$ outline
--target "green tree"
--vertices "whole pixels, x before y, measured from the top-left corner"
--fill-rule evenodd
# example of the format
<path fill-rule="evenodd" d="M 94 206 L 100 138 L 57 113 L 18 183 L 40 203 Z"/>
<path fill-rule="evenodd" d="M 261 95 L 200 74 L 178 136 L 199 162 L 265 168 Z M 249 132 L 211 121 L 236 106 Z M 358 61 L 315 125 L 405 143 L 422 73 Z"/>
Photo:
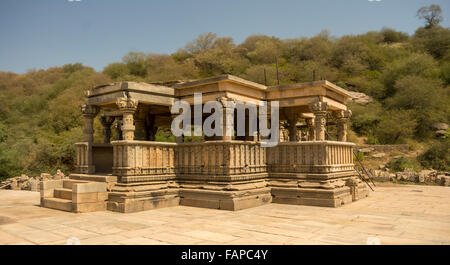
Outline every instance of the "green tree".
<path fill-rule="evenodd" d="M 443 19 L 441 7 L 439 5 L 431 4 L 433 5 L 421 7 L 417 12 L 417 16 L 421 19 L 424 19 L 426 22 L 426 27 L 429 28 L 435 26 L 437 26 Z"/>
<path fill-rule="evenodd" d="M 407 76 L 419 76 L 432 79 L 439 78 L 440 74 L 440 70 L 437 62 L 430 55 L 426 54 L 412 54 L 412 55 L 402 59 L 398 59 L 387 65 L 384 69 L 381 78 L 385 86 L 385 90 L 384 97 L 386 98 L 392 96 L 396 93 L 396 89 L 395 84 L 400 78 Z"/>
<path fill-rule="evenodd" d="M 133 75 L 140 77 L 145 77 L 147 74 L 146 59 L 147 55 L 145 53 L 139 52 L 129 52 L 129 53 L 125 55 L 122 59 L 123 61 L 126 65 L 130 74 Z"/>
<path fill-rule="evenodd" d="M 413 118 L 414 116 L 412 111 L 404 110 L 392 110 L 384 113 L 381 117 L 380 121 L 377 125 L 375 131 L 375 135 L 379 141 L 383 144 L 392 144 L 405 143 L 405 140 L 412 137 L 414 133 L 417 126 L 417 121 Z"/>
<path fill-rule="evenodd" d="M 108 65 L 103 69 L 103 73 L 107 75 L 111 78 L 115 80 L 119 79 L 123 79 L 129 75 L 130 73 L 128 68 L 126 64 L 118 62 L 119 63 L 112 63 Z"/>

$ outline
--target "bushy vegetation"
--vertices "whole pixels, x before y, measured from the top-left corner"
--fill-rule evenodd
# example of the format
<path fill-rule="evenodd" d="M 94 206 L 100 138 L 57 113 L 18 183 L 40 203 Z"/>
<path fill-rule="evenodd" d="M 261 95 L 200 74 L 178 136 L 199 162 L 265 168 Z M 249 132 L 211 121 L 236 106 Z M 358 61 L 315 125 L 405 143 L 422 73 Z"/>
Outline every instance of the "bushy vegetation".
<path fill-rule="evenodd" d="M 447 171 L 450 170 L 450 138 L 446 138 L 441 141 L 436 142 L 425 152 L 418 157 L 418 161 L 426 168 L 431 168 L 439 170 L 443 170 Z"/>
<path fill-rule="evenodd" d="M 394 171 L 403 171 L 408 168 L 408 169 L 412 169 L 417 172 L 422 168 L 419 162 L 414 158 L 410 158 L 402 156 L 402 157 L 395 159 L 389 162 L 386 166 L 390 169 Z"/>
<path fill-rule="evenodd" d="M 231 37 L 219 37 L 213 33 L 204 33 L 173 54 L 149 54 L 138 52 L 130 52 L 123 57 L 122 61 L 110 64 L 99 73 L 90 68 L 77 63 L 41 70 L 32 70 L 24 74 L 0 72 L 0 149 L 0 176 L 13 176 L 23 173 L 35 175 L 43 171 L 71 170 L 74 151 L 73 143 L 82 139 L 82 120 L 77 106 L 83 102 L 83 91 L 97 85 L 113 81 L 130 80 L 151 82 L 202 78 L 223 74 L 233 74 L 249 80 L 268 85 L 277 85 L 276 66 L 280 84 L 326 79 L 348 90 L 364 92 L 375 100 L 366 106 L 350 104 L 353 114 L 350 127 L 356 135 L 366 137 L 369 144 L 389 144 L 404 143 L 410 140 L 432 142 L 437 141 L 421 158 L 422 164 L 433 166 L 437 158 L 448 164 L 448 140 L 446 150 L 441 140 L 436 140 L 431 125 L 437 122 L 449 123 L 450 114 L 450 29 L 440 26 L 440 9 L 428 7 L 418 13 L 427 23 L 412 35 L 386 28 L 359 35 L 344 36 L 337 38 L 324 31 L 311 38 L 284 39 L 263 35 L 253 35 L 237 45 Z M 157 139 L 163 139 L 165 134 L 163 130 L 157 134 Z M 101 131 L 96 121 L 97 133 Z"/>

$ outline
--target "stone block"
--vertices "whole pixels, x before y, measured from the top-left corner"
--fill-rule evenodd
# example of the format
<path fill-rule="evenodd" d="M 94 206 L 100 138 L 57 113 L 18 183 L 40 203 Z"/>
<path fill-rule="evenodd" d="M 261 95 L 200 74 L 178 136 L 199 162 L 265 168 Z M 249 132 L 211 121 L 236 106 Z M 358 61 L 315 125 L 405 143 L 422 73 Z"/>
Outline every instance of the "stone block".
<path fill-rule="evenodd" d="M 71 201 L 57 198 L 41 198 L 41 206 L 44 207 L 49 208 L 66 211 L 72 211 L 72 205 Z"/>
<path fill-rule="evenodd" d="M 102 201 L 101 202 L 83 203 L 72 203 L 72 211 L 78 213 L 88 212 L 101 211 L 105 211 L 106 209 L 106 202 Z"/>
<path fill-rule="evenodd" d="M 61 180 L 47 180 L 45 181 L 41 181 L 40 184 L 40 196 L 43 198 L 49 198 L 54 197 L 54 189 L 58 188 L 62 188 L 63 184 L 63 181 Z"/>
<path fill-rule="evenodd" d="M 107 191 L 106 186 L 107 188 L 107 184 L 106 183 L 96 182 L 90 182 L 88 183 L 79 183 L 73 184 L 72 191 L 73 189 L 73 193 L 90 193 L 101 192 L 105 192 Z"/>
<path fill-rule="evenodd" d="M 128 213 L 149 210 L 160 208 L 176 206 L 180 205 L 180 198 L 176 195 L 168 195 L 166 196 L 162 196 L 155 198 L 149 197 L 151 198 L 130 199 L 123 202 L 118 202 L 109 200 L 107 203 L 107 209 L 111 211 L 119 212 L 124 213 Z"/>
<path fill-rule="evenodd" d="M 72 202 L 75 203 L 90 203 L 104 201 L 108 199 L 108 196 L 107 192 L 96 192 L 94 193 L 72 193 Z"/>
<path fill-rule="evenodd" d="M 63 180 L 48 180 L 44 181 L 41 181 L 41 185 L 40 186 L 41 190 L 53 189 L 58 188 L 62 188 L 63 186 Z"/>

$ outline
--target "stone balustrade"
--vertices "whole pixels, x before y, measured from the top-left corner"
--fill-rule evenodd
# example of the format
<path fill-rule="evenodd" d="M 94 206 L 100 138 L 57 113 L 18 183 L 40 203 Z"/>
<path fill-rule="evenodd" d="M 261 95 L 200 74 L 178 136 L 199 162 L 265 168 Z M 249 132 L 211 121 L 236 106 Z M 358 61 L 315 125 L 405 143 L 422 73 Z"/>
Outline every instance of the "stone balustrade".
<path fill-rule="evenodd" d="M 176 174 L 185 175 L 203 175 L 214 176 L 247 174 L 271 172 L 284 173 L 329 173 L 353 170 L 353 155 L 352 150 L 355 144 L 346 142 L 326 141 L 282 142 L 272 148 L 262 148 L 259 142 L 245 141 L 210 141 L 199 143 L 177 143 L 122 140 L 112 142 L 113 154 L 112 174 L 119 176 L 142 176 Z M 88 142 L 76 143 L 77 156 L 76 167 L 78 173 L 91 173 L 92 168 L 98 167 L 95 161 L 91 161 L 88 153 L 96 150 L 95 144 L 90 146 Z M 98 148 L 105 148 L 104 144 Z"/>
<path fill-rule="evenodd" d="M 346 142 L 326 141 L 309 141 L 305 142 L 284 142 L 280 143 L 275 147 L 267 148 L 267 164 L 269 172 L 296 173 L 329 173 L 342 171 L 353 170 L 353 155 L 352 150 L 355 144 Z"/>
<path fill-rule="evenodd" d="M 176 166 L 178 174 L 216 175 L 232 175 L 250 173 L 260 173 L 266 171 L 266 153 L 259 143 L 255 142 L 241 141 L 208 141 L 203 143 L 181 143 L 177 145 L 176 158 Z"/>
<path fill-rule="evenodd" d="M 162 175 L 175 173 L 174 169 L 175 143 L 126 140 L 121 141 L 116 141 L 112 142 L 113 148 L 113 175 L 124 176 Z"/>

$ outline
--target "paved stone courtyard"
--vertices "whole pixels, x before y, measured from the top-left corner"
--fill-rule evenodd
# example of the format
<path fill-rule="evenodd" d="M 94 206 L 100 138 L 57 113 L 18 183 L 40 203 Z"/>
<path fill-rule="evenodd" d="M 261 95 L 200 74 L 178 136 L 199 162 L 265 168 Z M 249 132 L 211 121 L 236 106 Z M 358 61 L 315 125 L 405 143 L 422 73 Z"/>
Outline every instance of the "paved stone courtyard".
<path fill-rule="evenodd" d="M 160 209 L 128 214 L 117 213 L 108 211 L 77 214 L 39 207 L 39 192 L 0 190 L 0 244 L 66 244 L 69 238 L 79 239 L 81 244 L 364 244 L 379 241 L 383 244 L 450 244 L 450 188 L 433 186 L 379 184 L 375 191 L 367 198 L 339 208 L 329 208 L 276 204 L 272 204 L 234 212 L 181 206 Z"/>

